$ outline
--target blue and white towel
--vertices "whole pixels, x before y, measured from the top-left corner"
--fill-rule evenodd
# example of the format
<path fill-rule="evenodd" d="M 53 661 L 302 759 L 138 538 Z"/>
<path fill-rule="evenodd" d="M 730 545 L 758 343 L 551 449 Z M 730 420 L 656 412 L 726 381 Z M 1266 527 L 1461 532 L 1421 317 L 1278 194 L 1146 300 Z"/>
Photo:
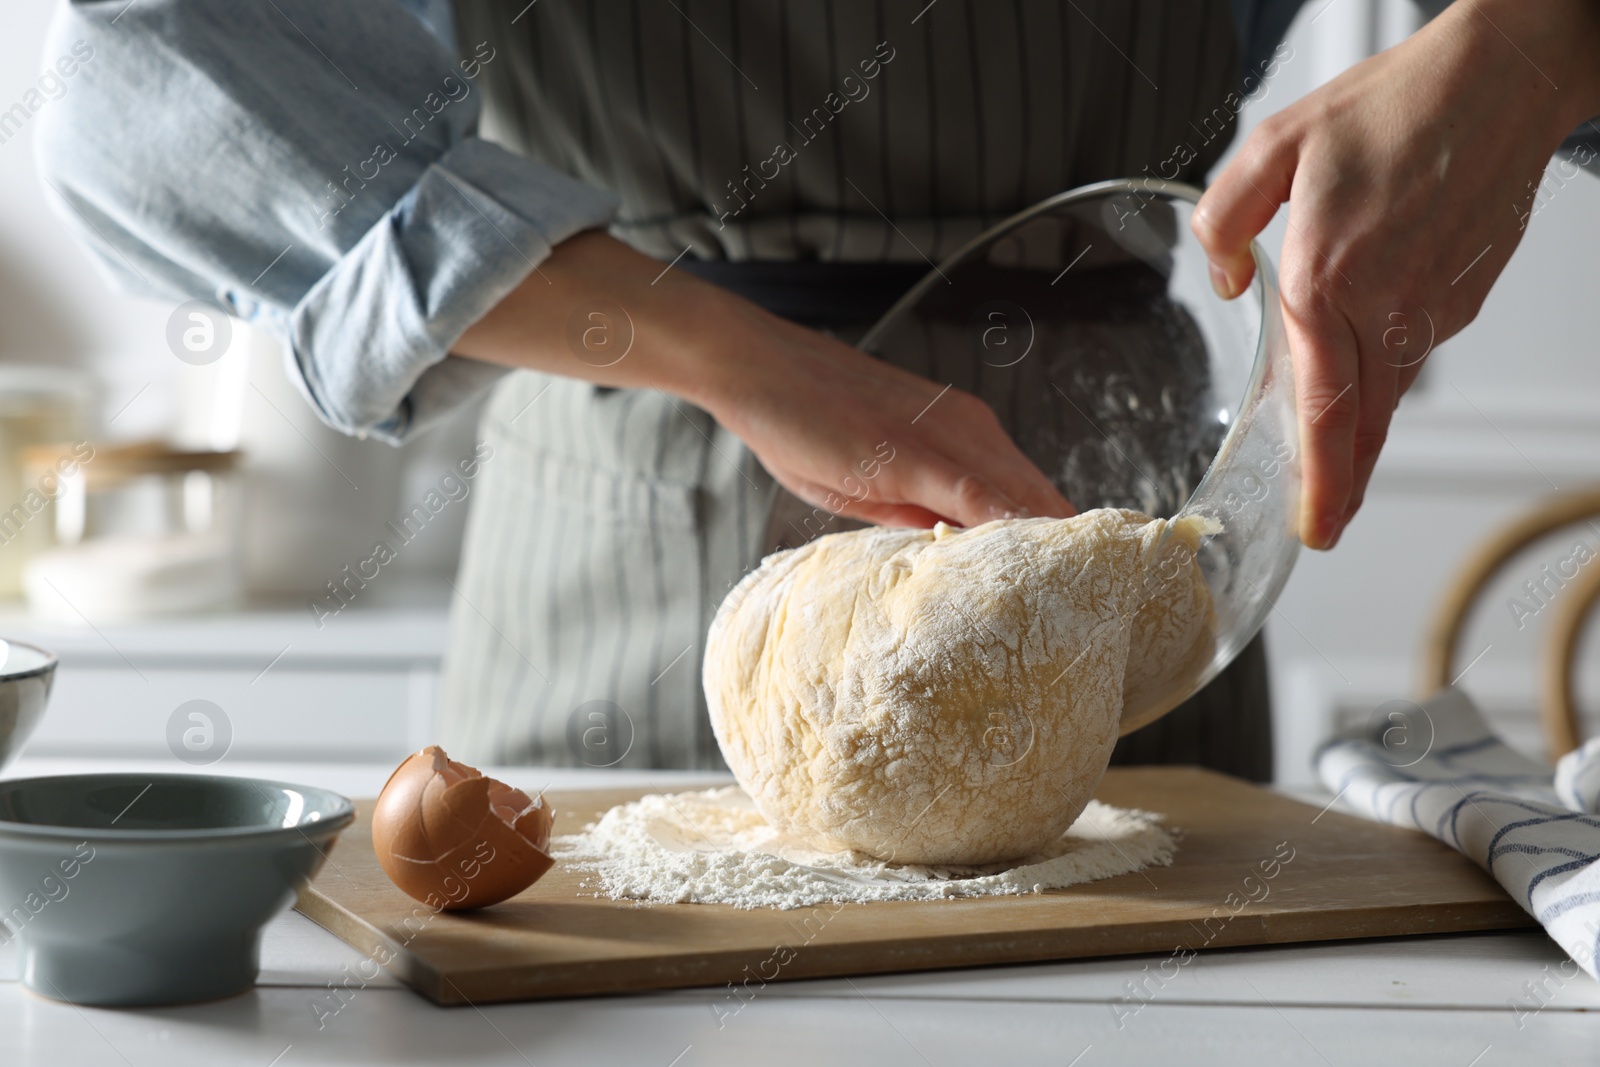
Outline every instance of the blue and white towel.
<path fill-rule="evenodd" d="M 1446 689 L 1421 704 L 1395 700 L 1377 711 L 1365 731 L 1329 741 L 1315 755 L 1315 765 L 1324 784 L 1360 813 L 1379 821 L 1424 831 L 1479 862 L 1589 975 L 1597 977 L 1597 955 L 1600 951 L 1600 797 L 1600 737 L 1563 758 L 1555 769 L 1516 753 L 1496 736 L 1471 701 L 1461 690 Z"/>

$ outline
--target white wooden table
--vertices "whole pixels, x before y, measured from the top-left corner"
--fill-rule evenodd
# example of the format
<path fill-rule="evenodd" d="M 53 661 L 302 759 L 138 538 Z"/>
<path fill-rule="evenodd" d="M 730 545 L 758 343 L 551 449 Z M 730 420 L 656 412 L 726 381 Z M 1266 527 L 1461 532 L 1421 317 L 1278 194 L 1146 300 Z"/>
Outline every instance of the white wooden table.
<path fill-rule="evenodd" d="M 653 1067 L 899 1064 L 963 1067 L 1013 1062 L 1020 1065 L 1185 1064 L 1473 1065 L 1594 1063 L 1600 1054 L 1600 985 L 1572 970 L 1554 944 L 1538 932 L 1426 937 L 1208 952 L 1158 986 L 1158 956 L 770 985 L 741 1006 L 719 990 L 441 1010 L 384 976 L 363 986 L 356 978 L 336 1014 L 327 1014 L 331 989 L 357 971 L 361 955 L 304 918 L 289 912 L 268 926 L 258 988 L 228 1000 L 189 1007 L 116 1011 L 82 1008 L 37 998 L 20 988 L 14 951 L 0 947 L 0 1064 L 249 1067 L 317 1065 L 634 1065 Z M 224 763 L 217 771 L 282 778 L 365 796 L 376 793 L 390 768 L 368 765 Z M 492 772 L 531 788 L 632 783 L 627 774 L 524 769 Z M 7 770 L 5 777 L 111 768 L 171 769 L 165 765 L 24 760 Z M 656 784 L 686 785 L 705 779 L 651 772 Z"/>

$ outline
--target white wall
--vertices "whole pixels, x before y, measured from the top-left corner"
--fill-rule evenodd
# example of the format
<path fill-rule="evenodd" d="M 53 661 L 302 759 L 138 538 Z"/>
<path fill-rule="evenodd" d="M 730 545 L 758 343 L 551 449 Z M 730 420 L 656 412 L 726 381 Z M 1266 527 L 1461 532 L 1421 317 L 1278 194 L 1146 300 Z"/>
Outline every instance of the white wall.
<path fill-rule="evenodd" d="M 0 358 L 8 362 L 63 362 L 100 371 L 108 380 L 103 402 L 107 417 L 150 385 L 117 424 L 130 433 L 160 431 L 170 418 L 180 364 L 164 349 L 163 334 L 167 309 L 111 295 L 85 255 L 47 209 L 35 169 L 32 128 L 0 145 Z M 41 68 L 42 41 L 53 4 L 42 0 L 16 0 L 7 8 L 6 31 L 0 39 L 0 108 L 8 108 L 34 87 Z"/>

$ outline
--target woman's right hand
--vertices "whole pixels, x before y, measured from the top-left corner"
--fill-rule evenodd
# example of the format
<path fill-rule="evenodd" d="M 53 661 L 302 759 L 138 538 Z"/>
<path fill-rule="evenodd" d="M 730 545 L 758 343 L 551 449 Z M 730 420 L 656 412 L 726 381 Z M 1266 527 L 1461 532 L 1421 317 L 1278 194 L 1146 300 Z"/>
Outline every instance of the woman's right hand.
<path fill-rule="evenodd" d="M 793 324 L 735 297 L 723 309 L 704 388 L 693 398 L 750 447 L 777 481 L 802 500 L 836 514 L 882 525 L 929 526 L 940 520 L 962 526 L 1022 515 L 1065 517 L 1075 513 L 1071 505 L 1013 443 L 990 407 L 976 396 L 896 368 L 821 333 Z"/>
<path fill-rule="evenodd" d="M 835 514 L 883 525 L 928 526 L 940 520 L 963 526 L 1019 515 L 1065 517 L 1076 513 L 1050 482 L 1015 446 L 988 405 L 973 395 L 895 368 L 814 330 L 798 326 L 683 271 L 673 271 L 596 230 L 563 241 L 543 264 L 451 346 L 456 355 L 579 378 L 608 386 L 659 389 L 701 407 L 746 443 L 778 482 L 801 499 Z M 625 355 L 614 362 L 572 350 L 573 321 L 583 322 L 586 307 L 625 311 L 630 335 Z"/>

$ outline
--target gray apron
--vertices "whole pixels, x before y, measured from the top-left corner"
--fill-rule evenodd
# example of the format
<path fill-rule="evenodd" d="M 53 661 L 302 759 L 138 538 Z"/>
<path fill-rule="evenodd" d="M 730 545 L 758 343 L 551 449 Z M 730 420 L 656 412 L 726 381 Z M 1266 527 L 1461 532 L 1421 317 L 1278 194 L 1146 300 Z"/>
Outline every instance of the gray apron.
<path fill-rule="evenodd" d="M 457 0 L 458 38 L 466 52 L 487 40 L 496 51 L 478 80 L 486 95 L 484 135 L 622 197 L 613 235 L 658 258 L 713 261 L 696 269 L 780 312 L 851 339 L 922 270 L 1004 217 L 1056 191 L 1104 178 L 1162 172 L 1181 145 L 1191 150 L 1178 178 L 1201 177 L 1232 135 L 1225 104 L 1240 74 L 1228 4 L 1142 1 L 1099 4 L 843 3 L 802 0 L 773 4 Z M 475 493 L 453 611 L 441 706 L 442 743 L 471 762 L 694 768 L 721 767 L 698 678 L 705 631 L 722 597 L 773 545 L 775 486 L 752 453 L 700 409 L 656 391 L 602 389 L 574 379 L 523 372 L 509 375 L 493 394 L 481 431 L 494 450 Z M 1128 740 L 1145 758 L 1208 763 L 1258 778 L 1271 772 L 1265 681 L 1258 646 L 1218 683 L 1234 684 L 1223 699 L 1196 701 Z M 797 285 L 762 286 L 721 261 L 814 261 L 815 292 L 796 301 Z M 879 305 L 860 295 L 873 271 L 878 263 Z M 853 285 L 828 280 L 831 263 L 857 273 Z"/>

